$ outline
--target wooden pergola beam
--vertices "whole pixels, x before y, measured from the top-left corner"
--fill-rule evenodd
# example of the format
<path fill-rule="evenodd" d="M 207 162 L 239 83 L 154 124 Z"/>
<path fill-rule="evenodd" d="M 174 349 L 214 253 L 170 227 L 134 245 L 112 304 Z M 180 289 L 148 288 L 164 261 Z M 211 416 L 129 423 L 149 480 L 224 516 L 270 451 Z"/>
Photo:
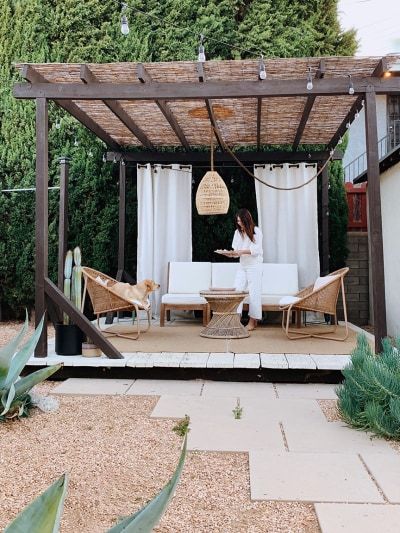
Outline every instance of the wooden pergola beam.
<path fill-rule="evenodd" d="M 209 154 L 205 152 L 154 152 L 142 151 L 140 152 L 107 152 L 106 157 L 109 162 L 125 160 L 125 162 L 170 164 L 174 163 L 185 164 L 198 164 L 200 163 L 209 164 Z M 307 161 L 307 162 L 314 163 L 326 160 L 329 156 L 329 151 L 317 151 L 309 152 L 299 151 L 295 152 L 279 151 L 257 151 L 236 152 L 237 156 L 243 164 L 266 163 L 275 163 L 290 162 L 295 163 Z M 217 152 L 213 155 L 215 164 L 219 164 L 232 163 L 232 158 L 228 153 Z M 343 154 L 340 150 L 336 150 L 333 155 L 333 160 L 342 160 Z"/>
<path fill-rule="evenodd" d="M 66 313 L 77 326 L 102 350 L 107 357 L 114 359 L 120 359 L 124 357 L 121 354 L 87 318 L 81 311 L 77 309 L 73 303 L 65 297 L 63 293 L 47 276 L 44 280 L 44 289 L 46 294 L 53 302 L 59 306 L 62 311 Z"/>
<path fill-rule="evenodd" d="M 120 150 L 120 145 L 91 118 L 80 108 L 73 102 L 70 102 L 66 100 L 62 100 L 54 99 L 54 102 L 60 107 L 66 111 L 83 125 L 91 131 L 111 149 L 116 150 Z M 31 84 L 38 84 L 51 85 L 44 77 L 29 65 L 25 65 L 22 70 L 21 76 Z"/>
<path fill-rule="evenodd" d="M 153 149 L 154 145 L 153 144 L 144 132 L 133 120 L 118 101 L 112 100 L 102 100 L 103 102 L 110 110 L 129 130 L 146 148 Z M 80 69 L 80 77 L 83 82 L 88 85 L 98 84 L 99 81 L 87 65 L 83 64 Z"/>
<path fill-rule="evenodd" d="M 328 145 L 330 149 L 335 147 L 340 139 L 346 132 L 348 128 L 348 125 L 352 123 L 355 117 L 356 113 L 360 111 L 362 107 L 362 102 L 365 94 L 361 94 L 355 101 L 333 137 L 332 138 Z M 375 80 L 383 77 L 383 74 L 388 70 L 387 61 L 386 57 L 382 57 L 378 62 L 372 74 L 371 79 Z M 372 84 L 367 86 L 366 90 L 370 90 L 372 88 Z M 375 93 L 377 94 L 376 88 Z"/>
<path fill-rule="evenodd" d="M 183 147 L 188 150 L 190 149 L 190 146 L 183 131 L 173 113 L 165 100 L 157 100 L 155 102 L 166 119 L 174 132 L 180 141 Z M 151 76 L 145 68 L 143 64 L 139 63 L 137 66 L 137 76 L 141 83 L 145 83 L 149 84 L 153 83 Z"/>
<path fill-rule="evenodd" d="M 293 144 L 293 149 L 297 150 L 311 111 L 315 101 L 316 97 L 315 95 L 310 95 L 307 99 L 303 112 L 296 134 Z M 315 79 L 322 79 L 325 74 L 325 61 L 321 59 L 319 67 L 315 75 Z"/>
<path fill-rule="evenodd" d="M 13 94 L 17 99 L 31 99 L 43 97 L 49 99 L 58 100 L 172 100 L 240 99 L 244 98 L 309 96 L 311 92 L 307 90 L 304 78 L 299 79 L 270 79 L 263 82 L 242 80 L 238 81 L 210 81 L 206 83 L 176 82 L 155 82 L 151 84 L 125 83 L 94 83 L 90 84 L 74 83 L 19 83 L 14 85 Z M 381 78 L 375 77 L 352 78 L 355 96 L 364 95 L 369 87 L 373 88 L 376 94 L 400 94 L 400 77 Z M 348 95 L 349 83 L 347 78 L 331 78 L 315 79 L 311 94 L 318 96 Z"/>
<path fill-rule="evenodd" d="M 218 126 L 216 118 L 214 113 L 212 104 L 209 98 L 205 98 L 205 103 L 207 110 L 209 118 L 211 124 L 219 145 L 223 151 L 223 140 L 221 132 Z M 198 62 L 197 65 L 198 78 L 200 83 L 206 83 L 206 77 L 202 62 Z"/>

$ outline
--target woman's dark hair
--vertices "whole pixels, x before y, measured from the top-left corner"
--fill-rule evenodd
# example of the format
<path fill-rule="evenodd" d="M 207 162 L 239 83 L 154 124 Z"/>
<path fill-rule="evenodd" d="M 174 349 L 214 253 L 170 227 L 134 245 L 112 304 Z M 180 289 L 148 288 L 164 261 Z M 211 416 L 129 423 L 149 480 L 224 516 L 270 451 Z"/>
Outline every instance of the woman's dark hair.
<path fill-rule="evenodd" d="M 249 237 L 252 242 L 254 242 L 254 238 L 255 230 L 254 232 L 255 225 L 252 216 L 248 210 L 243 208 L 236 213 L 235 217 L 235 221 L 236 229 L 243 235 L 244 233 Z M 241 218 L 240 219 L 245 229 L 241 229 L 237 222 L 237 218 Z"/>

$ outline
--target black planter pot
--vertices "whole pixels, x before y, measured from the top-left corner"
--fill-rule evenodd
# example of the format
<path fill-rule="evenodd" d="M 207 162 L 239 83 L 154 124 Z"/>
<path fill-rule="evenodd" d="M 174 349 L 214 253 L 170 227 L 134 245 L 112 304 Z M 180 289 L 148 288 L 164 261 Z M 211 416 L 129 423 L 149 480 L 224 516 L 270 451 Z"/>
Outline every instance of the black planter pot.
<path fill-rule="evenodd" d="M 82 355 L 82 350 L 83 334 L 79 327 L 73 324 L 66 325 L 64 324 L 55 324 L 55 348 L 56 354 L 61 355 Z"/>

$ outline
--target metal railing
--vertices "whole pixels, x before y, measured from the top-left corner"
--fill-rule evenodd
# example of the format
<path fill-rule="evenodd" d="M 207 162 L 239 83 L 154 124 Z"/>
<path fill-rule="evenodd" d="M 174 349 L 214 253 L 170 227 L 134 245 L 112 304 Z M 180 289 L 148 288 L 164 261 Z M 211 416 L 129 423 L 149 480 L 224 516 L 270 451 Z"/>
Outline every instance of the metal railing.
<path fill-rule="evenodd" d="M 355 179 L 367 171 L 367 152 L 365 152 L 359 156 L 345 167 L 344 168 L 344 178 L 345 182 L 354 182 Z M 389 134 L 384 137 L 378 141 L 378 152 L 379 160 L 383 159 L 388 153 L 400 146 L 400 142 L 397 146 L 393 146 L 393 138 L 392 134 Z"/>

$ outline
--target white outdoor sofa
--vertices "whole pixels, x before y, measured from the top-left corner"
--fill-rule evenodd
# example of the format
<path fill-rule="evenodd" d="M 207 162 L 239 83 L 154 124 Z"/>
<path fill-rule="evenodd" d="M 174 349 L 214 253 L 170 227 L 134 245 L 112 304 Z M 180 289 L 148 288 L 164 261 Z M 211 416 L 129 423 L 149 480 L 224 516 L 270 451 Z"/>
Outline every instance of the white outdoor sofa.
<path fill-rule="evenodd" d="M 164 326 L 165 314 L 169 320 L 170 311 L 178 309 L 183 310 L 203 310 L 203 323 L 207 324 L 210 317 L 210 310 L 206 300 L 200 296 L 199 292 L 213 287 L 218 288 L 233 288 L 238 264 L 237 262 L 216 263 L 204 262 L 171 262 L 168 266 L 168 285 L 167 294 L 163 294 L 160 312 L 160 326 Z M 262 294 L 262 307 L 264 311 L 280 311 L 279 303 L 282 297 L 297 294 L 299 290 L 298 283 L 298 270 L 296 264 L 281 264 L 263 263 Z M 248 305 L 245 299 L 245 306 Z"/>

